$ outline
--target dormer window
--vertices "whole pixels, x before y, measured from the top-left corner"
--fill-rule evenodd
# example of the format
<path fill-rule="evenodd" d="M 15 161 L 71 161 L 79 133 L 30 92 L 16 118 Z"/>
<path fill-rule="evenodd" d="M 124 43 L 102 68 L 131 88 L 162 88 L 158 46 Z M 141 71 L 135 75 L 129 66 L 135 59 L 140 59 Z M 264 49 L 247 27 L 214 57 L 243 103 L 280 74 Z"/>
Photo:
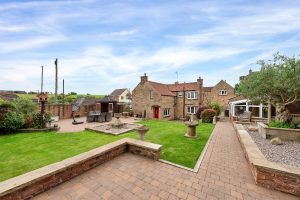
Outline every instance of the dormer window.
<path fill-rule="evenodd" d="M 183 92 L 178 92 L 177 96 L 179 97 L 183 97 Z"/>
<path fill-rule="evenodd" d="M 197 92 L 195 91 L 191 91 L 187 92 L 187 99 L 197 99 Z"/>
<path fill-rule="evenodd" d="M 227 94 L 227 90 L 219 90 L 219 95 L 222 96 L 226 96 Z"/>

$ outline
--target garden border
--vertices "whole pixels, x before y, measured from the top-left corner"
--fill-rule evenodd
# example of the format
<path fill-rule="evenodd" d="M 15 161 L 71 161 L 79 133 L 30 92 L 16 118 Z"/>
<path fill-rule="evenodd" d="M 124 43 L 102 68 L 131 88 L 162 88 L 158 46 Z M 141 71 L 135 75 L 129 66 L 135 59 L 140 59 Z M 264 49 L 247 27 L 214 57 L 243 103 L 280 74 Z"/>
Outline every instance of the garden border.
<path fill-rule="evenodd" d="M 24 174 L 7 180 L 0 183 L 0 199 L 28 199 L 51 188 L 56 186 L 75 177 L 124 153 L 128 152 L 146 157 L 157 161 L 160 157 L 161 145 L 129 138 L 123 138 L 123 139 L 113 142 L 80 154 L 53 164 L 51 164 Z"/>
<path fill-rule="evenodd" d="M 277 190 L 295 195 L 300 197 L 300 168 L 295 167 L 283 164 L 272 162 L 268 160 L 264 156 L 243 126 L 244 125 L 233 123 L 235 129 L 243 150 L 246 158 L 249 163 L 252 174 L 255 180 L 256 184 L 262 186 L 266 188 Z"/>

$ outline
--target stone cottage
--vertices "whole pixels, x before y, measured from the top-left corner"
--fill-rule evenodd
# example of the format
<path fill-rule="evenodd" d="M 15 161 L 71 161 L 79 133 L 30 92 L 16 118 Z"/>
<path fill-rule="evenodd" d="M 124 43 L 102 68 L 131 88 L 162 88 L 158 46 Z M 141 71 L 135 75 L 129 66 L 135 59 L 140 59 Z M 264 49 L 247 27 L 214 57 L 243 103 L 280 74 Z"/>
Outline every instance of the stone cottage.
<path fill-rule="evenodd" d="M 147 80 L 148 76 L 145 74 L 141 78 L 140 82 L 132 92 L 132 109 L 134 114 L 148 119 L 150 118 L 161 119 L 181 119 L 190 114 L 196 114 L 197 110 L 203 105 L 207 105 L 211 102 L 218 102 L 225 108 L 227 108 L 228 100 L 230 98 L 234 95 L 234 88 L 224 81 L 221 81 L 213 87 L 203 87 L 203 79 L 199 77 L 195 82 L 184 83 L 164 84 Z"/>
<path fill-rule="evenodd" d="M 215 85 L 216 86 L 210 87 L 204 87 L 203 90 L 203 103 L 204 105 L 208 105 L 213 102 L 217 102 L 220 103 L 221 107 L 222 107 L 223 111 L 228 109 L 228 103 L 230 99 L 235 97 L 236 95 L 233 87 L 225 81 L 223 80 L 222 80 Z"/>
<path fill-rule="evenodd" d="M 167 119 L 179 119 L 183 118 L 187 114 L 195 114 L 197 110 L 201 104 L 202 100 L 202 95 L 203 81 L 201 78 L 197 79 L 197 82 L 185 83 L 164 84 L 151 81 L 149 81 L 146 74 L 141 77 L 141 81 L 132 92 L 132 104 L 133 114 L 141 116 L 146 118 Z"/>

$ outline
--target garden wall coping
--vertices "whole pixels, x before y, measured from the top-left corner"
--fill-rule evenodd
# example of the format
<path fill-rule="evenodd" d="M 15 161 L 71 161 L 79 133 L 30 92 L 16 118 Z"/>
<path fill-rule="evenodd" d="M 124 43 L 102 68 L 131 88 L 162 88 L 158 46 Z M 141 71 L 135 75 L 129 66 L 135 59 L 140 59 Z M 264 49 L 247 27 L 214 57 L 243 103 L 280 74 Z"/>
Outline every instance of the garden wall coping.
<path fill-rule="evenodd" d="M 131 152 L 137 154 L 138 154 L 154 159 L 158 160 L 160 155 L 161 145 L 143 141 L 136 140 L 131 138 L 123 138 L 123 139 L 107 144 L 72 157 L 43 167 L 21 175 L 7 180 L 0 183 L 0 199 L 10 194 L 20 191 L 21 192 L 25 188 L 30 187 L 39 182 L 49 178 L 57 175 L 62 172 L 71 171 L 77 166 L 81 167 L 84 163 L 100 157 L 101 156 L 119 149 L 119 152 L 112 155 L 112 158 L 117 156 L 121 153 L 123 153 L 130 150 L 130 148 L 138 148 L 138 151 Z M 80 174 L 89 169 L 96 166 L 96 165 L 90 165 L 84 166 L 85 168 L 81 170 L 78 174 L 71 175 L 68 179 Z M 56 182 L 55 185 L 50 185 L 49 188 L 43 188 L 42 190 L 44 191 L 62 182 L 67 180 L 59 181 L 59 183 Z M 151 152 L 151 155 L 142 151 L 144 150 Z M 104 162 L 110 159 L 111 158 L 104 158 Z M 20 197 L 23 199 L 23 196 Z M 155 156 L 152 155 L 155 154 Z M 109 155 L 106 156 L 109 157 Z"/>
<path fill-rule="evenodd" d="M 237 133 L 239 139 L 241 143 L 247 159 L 251 166 L 251 170 L 255 180 L 257 184 L 265 187 L 274 189 L 300 196 L 300 168 L 283 164 L 272 162 L 266 159 L 244 127 L 240 124 L 233 123 Z"/>

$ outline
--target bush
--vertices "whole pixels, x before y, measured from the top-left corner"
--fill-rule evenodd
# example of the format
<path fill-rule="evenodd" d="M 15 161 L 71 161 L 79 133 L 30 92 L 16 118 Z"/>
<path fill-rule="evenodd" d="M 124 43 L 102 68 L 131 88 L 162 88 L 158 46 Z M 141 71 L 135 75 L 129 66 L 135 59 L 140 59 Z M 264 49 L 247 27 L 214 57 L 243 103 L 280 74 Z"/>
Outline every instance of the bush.
<path fill-rule="evenodd" d="M 27 98 L 19 98 L 14 100 L 14 103 L 16 107 L 16 111 L 19 113 L 26 115 L 30 115 L 35 112 L 37 108 L 35 103 L 34 102 L 33 103 L 31 99 Z"/>
<path fill-rule="evenodd" d="M 16 110 L 16 108 L 15 104 L 11 103 L 13 102 L 6 101 L 4 101 L 0 103 L 0 120 L 3 119 L 6 114 L 6 113 L 11 112 Z"/>
<path fill-rule="evenodd" d="M 200 119 L 201 115 L 201 114 L 205 109 L 209 109 L 211 107 L 206 106 L 203 106 L 199 107 L 199 108 L 196 113 L 196 114 L 197 119 Z"/>
<path fill-rule="evenodd" d="M 210 107 L 216 111 L 216 116 L 219 116 L 221 113 L 222 109 L 220 104 L 218 103 L 220 102 L 214 102 L 210 104 Z"/>
<path fill-rule="evenodd" d="M 22 127 L 24 123 L 24 119 L 22 114 L 18 114 L 15 112 L 7 112 L 4 116 L 0 121 L 0 132 L 4 134 L 16 132 L 15 131 Z"/>
<path fill-rule="evenodd" d="M 201 114 L 201 116 L 202 122 L 207 123 L 212 123 L 213 121 L 213 117 L 216 116 L 216 111 L 213 109 L 205 109 Z"/>
<path fill-rule="evenodd" d="M 41 113 L 34 113 L 32 116 L 32 123 L 31 127 L 34 128 L 41 128 L 45 127 L 45 125 L 51 118 L 51 113 L 47 112 L 45 112 L 44 115 L 44 126 L 41 125 L 41 121 L 42 117 Z"/>
<path fill-rule="evenodd" d="M 269 127 L 278 128 L 289 128 L 293 129 L 295 128 L 295 124 L 290 123 L 286 122 L 282 122 L 274 120 L 273 120 L 269 123 Z"/>

